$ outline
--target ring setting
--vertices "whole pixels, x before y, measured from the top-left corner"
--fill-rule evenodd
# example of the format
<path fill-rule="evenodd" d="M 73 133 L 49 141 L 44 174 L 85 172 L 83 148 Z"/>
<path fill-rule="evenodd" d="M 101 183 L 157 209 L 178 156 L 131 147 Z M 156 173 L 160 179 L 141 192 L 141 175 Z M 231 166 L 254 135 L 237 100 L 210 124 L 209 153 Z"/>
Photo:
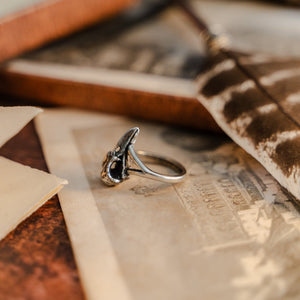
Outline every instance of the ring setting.
<path fill-rule="evenodd" d="M 175 183 L 180 182 L 186 177 L 186 169 L 182 164 L 170 158 L 149 152 L 141 151 L 135 151 L 134 144 L 140 131 L 139 127 L 135 127 L 130 129 L 122 136 L 113 150 L 108 152 L 102 163 L 101 178 L 103 182 L 108 186 L 115 186 L 130 178 L 131 175 L 136 175 L 151 179 L 169 183 Z M 146 164 L 151 164 L 162 165 L 172 170 L 174 174 L 170 175 L 161 174 L 154 171 L 149 168 Z"/>

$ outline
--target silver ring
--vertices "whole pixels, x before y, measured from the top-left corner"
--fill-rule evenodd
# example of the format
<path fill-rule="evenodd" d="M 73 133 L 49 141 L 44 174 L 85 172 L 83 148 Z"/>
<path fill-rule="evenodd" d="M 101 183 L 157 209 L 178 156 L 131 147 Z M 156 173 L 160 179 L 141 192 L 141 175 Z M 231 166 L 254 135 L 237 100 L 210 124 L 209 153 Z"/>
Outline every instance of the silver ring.
<path fill-rule="evenodd" d="M 127 131 L 121 138 L 114 149 L 108 152 L 102 164 L 101 178 L 104 183 L 109 186 L 114 186 L 130 178 L 130 175 L 136 175 L 151 179 L 169 183 L 176 183 L 181 181 L 185 178 L 186 170 L 184 166 L 175 160 L 149 152 L 141 151 L 134 151 L 134 145 L 136 138 L 140 131 L 138 127 L 134 127 Z M 155 172 L 145 165 L 145 163 L 156 164 L 162 165 L 172 170 L 176 174 L 168 175 L 162 174 Z"/>

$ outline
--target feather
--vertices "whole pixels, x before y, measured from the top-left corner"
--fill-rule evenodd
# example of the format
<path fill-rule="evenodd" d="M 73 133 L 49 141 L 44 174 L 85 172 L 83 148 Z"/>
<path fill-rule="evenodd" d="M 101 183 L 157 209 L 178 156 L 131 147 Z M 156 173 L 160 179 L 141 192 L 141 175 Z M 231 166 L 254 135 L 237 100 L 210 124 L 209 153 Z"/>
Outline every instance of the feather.
<path fill-rule="evenodd" d="M 211 51 L 206 71 L 197 78 L 198 94 L 198 99 L 207 109 L 221 128 L 237 143 L 261 163 L 280 184 L 293 194 L 296 198 L 300 199 L 300 154 L 299 150 L 300 144 L 300 60 L 294 59 L 278 58 L 260 54 L 246 54 L 231 50 L 217 43 L 217 37 L 210 33 L 203 23 L 183 1 L 180 4 L 205 36 Z"/>

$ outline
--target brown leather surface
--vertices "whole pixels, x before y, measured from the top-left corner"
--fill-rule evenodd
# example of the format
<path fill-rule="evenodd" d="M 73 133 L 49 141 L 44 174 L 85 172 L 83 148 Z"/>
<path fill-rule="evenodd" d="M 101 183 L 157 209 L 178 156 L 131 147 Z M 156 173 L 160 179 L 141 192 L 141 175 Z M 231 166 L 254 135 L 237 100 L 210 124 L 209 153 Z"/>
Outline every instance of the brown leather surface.
<path fill-rule="evenodd" d="M 50 299 L 63 300 L 67 299 L 78 300 L 84 299 L 84 297 L 74 259 L 63 216 L 57 197 L 54 197 L 32 215 L 23 222 L 0 243 L 0 299 L 7 300 L 15 299 L 46 300 Z M 15 161 L 46 171 L 47 167 L 44 159 L 39 141 L 32 122 L 16 136 L 0 149 L 0 155 L 4 156 Z"/>

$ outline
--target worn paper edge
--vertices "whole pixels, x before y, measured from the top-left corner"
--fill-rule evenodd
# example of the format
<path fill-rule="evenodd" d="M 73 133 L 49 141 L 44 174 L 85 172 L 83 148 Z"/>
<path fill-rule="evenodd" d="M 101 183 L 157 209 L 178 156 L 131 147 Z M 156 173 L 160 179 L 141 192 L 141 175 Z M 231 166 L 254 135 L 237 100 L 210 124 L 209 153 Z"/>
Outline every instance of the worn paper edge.
<path fill-rule="evenodd" d="M 4 157 L 0 156 L 1 158 L 11 162 L 12 163 L 20 166 L 21 167 L 33 170 L 37 172 L 43 173 L 50 177 L 54 179 L 58 182 L 57 186 L 53 189 L 47 190 L 45 196 L 42 198 L 36 203 L 22 216 L 13 224 L 11 226 L 7 231 L 3 232 L 3 235 L 0 235 L 0 240 L 4 238 L 12 231 L 21 223 L 30 216 L 39 208 L 62 189 L 64 185 L 68 184 L 68 180 L 62 179 L 56 176 L 40 170 L 24 165 L 8 159 Z M 1 204 L 0 202 L 0 206 L 1 208 Z"/>
<path fill-rule="evenodd" d="M 73 178 L 69 178 L 69 184 L 58 194 L 61 206 L 65 219 L 75 258 L 83 288 L 87 299 L 92 300 L 104 299 L 109 300 L 129 300 L 131 297 L 123 277 L 104 224 L 89 186 L 78 151 L 74 144 L 73 138 L 70 131 L 83 124 L 87 126 L 95 126 L 101 124 L 104 115 L 98 113 L 86 112 L 86 118 L 84 118 L 81 111 L 80 120 L 76 114 L 79 110 L 71 109 L 61 109 L 48 109 L 34 120 L 35 124 L 43 149 L 44 155 L 50 170 L 54 173 L 61 177 L 68 177 L 67 170 L 70 165 L 73 168 L 77 166 L 77 170 L 72 172 Z M 66 152 L 60 150 L 61 145 L 54 143 L 58 137 L 57 130 L 63 135 L 63 144 L 69 146 L 67 151 L 68 155 L 64 156 Z M 56 159 L 52 158 L 54 154 L 60 153 L 65 164 L 56 163 Z M 84 189 L 76 190 L 76 180 L 83 184 Z M 55 126 L 48 127 L 53 113 L 57 115 L 53 118 Z M 113 121 L 119 117 L 113 116 L 107 117 Z M 82 220 L 84 214 L 89 215 L 89 218 Z M 64 126 L 59 126 L 60 122 L 64 122 Z M 58 116 L 57 112 L 62 112 L 62 115 Z M 76 159 L 76 164 L 74 167 L 74 159 Z M 105 277 L 101 276 L 105 272 Z"/>
<path fill-rule="evenodd" d="M 25 120 L 24 124 L 21 126 L 17 128 L 9 135 L 0 143 L 0 147 L 1 147 L 8 141 L 13 137 L 19 133 L 26 125 L 40 113 L 43 111 L 42 109 L 37 107 L 31 106 L 0 106 L 0 110 L 12 110 L 17 109 L 15 110 L 21 109 L 25 111 L 26 110 L 31 110 L 32 112 L 31 116 Z M 0 123 L 1 125 L 1 120 Z"/>

